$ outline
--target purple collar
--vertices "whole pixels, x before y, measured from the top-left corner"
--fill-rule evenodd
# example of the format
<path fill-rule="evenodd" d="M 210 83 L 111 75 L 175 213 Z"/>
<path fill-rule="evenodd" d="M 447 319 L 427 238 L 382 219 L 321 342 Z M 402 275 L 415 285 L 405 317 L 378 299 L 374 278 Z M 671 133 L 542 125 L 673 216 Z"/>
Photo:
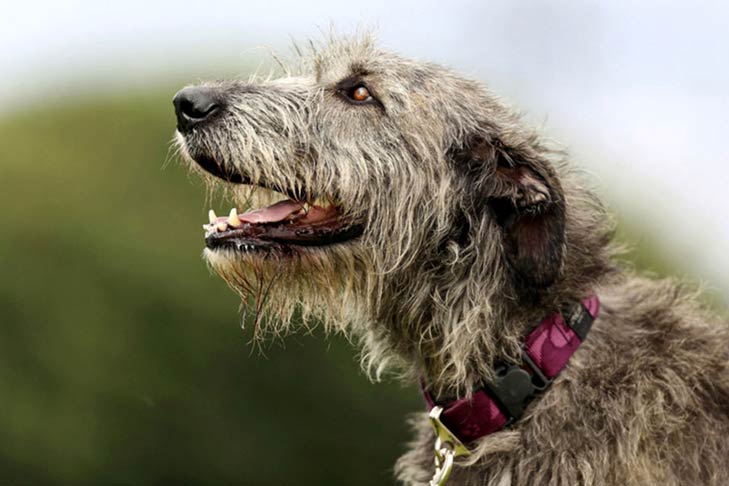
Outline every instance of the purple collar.
<path fill-rule="evenodd" d="M 442 407 L 438 418 L 446 429 L 465 445 L 482 437 L 500 430 L 520 418 L 527 404 L 539 393 L 545 390 L 564 367 L 585 338 L 594 320 L 598 315 L 600 303 L 597 295 L 592 295 L 566 311 L 548 316 L 527 336 L 523 347 L 522 364 L 503 366 L 497 370 L 497 378 L 483 388 L 474 392 L 470 400 L 460 399 L 449 403 L 437 404 L 427 390 L 422 390 L 429 408 Z"/>

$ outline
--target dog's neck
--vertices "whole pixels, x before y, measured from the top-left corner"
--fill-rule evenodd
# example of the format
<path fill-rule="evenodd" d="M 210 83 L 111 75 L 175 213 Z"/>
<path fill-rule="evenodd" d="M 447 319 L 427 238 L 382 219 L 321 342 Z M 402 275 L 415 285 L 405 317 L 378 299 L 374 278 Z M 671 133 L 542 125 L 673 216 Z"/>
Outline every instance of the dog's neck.
<path fill-rule="evenodd" d="M 434 399 L 427 387 L 423 386 L 424 397 L 431 409 L 431 419 L 436 421 L 438 428 L 445 427 L 453 440 L 465 444 L 495 432 L 520 419 L 527 405 L 547 390 L 581 344 L 586 339 L 592 325 L 599 312 L 599 298 L 593 294 L 577 303 L 564 308 L 559 312 L 546 317 L 525 337 L 519 362 L 515 364 L 501 363 L 497 369 L 497 376 L 470 396 L 454 400 L 445 401 Z"/>
<path fill-rule="evenodd" d="M 365 358 L 376 366 L 388 361 L 404 363 L 405 374 L 413 384 L 423 379 L 437 400 L 467 396 L 494 376 L 494 365 L 500 362 L 517 363 L 524 338 L 544 317 L 559 311 L 563 306 L 579 301 L 622 274 L 612 258 L 616 251 L 610 244 L 611 231 L 600 216 L 601 208 L 589 206 L 575 211 L 574 206 L 568 206 L 565 234 L 564 261 L 556 280 L 547 286 L 529 287 L 512 275 L 496 250 L 464 252 L 450 260 L 440 253 L 426 255 L 412 260 L 418 263 L 407 266 L 363 286 L 363 294 L 369 296 L 368 306 L 362 311 L 371 318 L 364 326 Z M 570 195 L 567 201 L 584 203 L 590 199 L 579 191 L 576 195 Z"/>
<path fill-rule="evenodd" d="M 397 334 L 397 343 L 412 342 L 420 344 L 400 351 L 410 353 L 412 363 L 411 378 L 415 381 L 423 381 L 436 401 L 450 401 L 468 396 L 494 378 L 496 366 L 503 363 L 516 364 L 520 362 L 523 343 L 531 331 L 545 318 L 559 312 L 568 305 L 575 304 L 593 293 L 606 273 L 591 279 L 584 279 L 584 285 L 579 286 L 558 284 L 537 299 L 514 300 L 507 298 L 495 299 L 490 302 L 489 312 L 479 308 L 467 309 L 467 313 L 481 314 L 481 321 L 447 323 L 443 324 L 433 321 L 398 328 L 399 333 L 412 333 L 408 338 Z M 423 340 L 425 329 L 433 333 L 430 341 Z M 442 353 L 450 347 L 459 346 L 452 352 Z M 476 327 L 468 327 L 474 322 Z"/>

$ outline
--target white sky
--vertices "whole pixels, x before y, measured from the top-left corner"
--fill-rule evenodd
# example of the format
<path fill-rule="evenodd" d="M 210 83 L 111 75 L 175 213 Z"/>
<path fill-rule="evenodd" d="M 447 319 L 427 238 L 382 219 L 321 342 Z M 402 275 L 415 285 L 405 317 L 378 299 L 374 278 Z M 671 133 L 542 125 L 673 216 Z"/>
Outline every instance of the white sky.
<path fill-rule="evenodd" d="M 679 266 L 690 268 L 713 284 L 729 288 L 729 260 L 723 251 L 729 247 L 729 40 L 729 1 L 625 0 L 598 1 L 582 0 L 402 1 L 369 0 L 365 2 L 272 0 L 251 2 L 226 0 L 190 1 L 0 1 L 0 112 L 83 91 L 130 89 L 166 79 L 194 79 L 207 73 L 235 72 L 235 66 L 267 57 L 260 45 L 286 49 L 290 38 L 301 40 L 313 36 L 332 22 L 343 32 L 361 25 L 375 27 L 383 44 L 406 55 L 437 61 L 484 81 L 521 108 L 534 123 L 571 148 L 575 161 L 590 171 L 614 210 L 642 218 L 648 233 L 657 233 Z"/>

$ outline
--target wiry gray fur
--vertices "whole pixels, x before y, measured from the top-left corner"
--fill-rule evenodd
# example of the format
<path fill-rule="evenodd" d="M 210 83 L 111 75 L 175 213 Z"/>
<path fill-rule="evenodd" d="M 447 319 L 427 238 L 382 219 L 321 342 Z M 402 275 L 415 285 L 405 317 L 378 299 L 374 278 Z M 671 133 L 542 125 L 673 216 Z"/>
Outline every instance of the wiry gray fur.
<path fill-rule="evenodd" d="M 531 404 L 521 421 L 472 445 L 473 455 L 458 464 L 449 485 L 729 485 L 729 327 L 699 307 L 695 297 L 673 281 L 643 279 L 614 264 L 610 221 L 598 201 L 564 162 L 562 153 L 553 149 L 482 85 L 433 64 L 411 61 L 377 48 L 368 36 L 335 40 L 304 55 L 295 73 L 276 79 L 210 83 L 231 101 L 226 116 L 179 139 L 182 152 L 191 159 L 207 154 L 223 168 L 285 192 L 304 192 L 306 199 L 325 198 L 342 206 L 353 219 L 365 222 L 365 234 L 355 241 L 324 248 L 302 248 L 294 255 L 257 256 L 206 250 L 207 261 L 243 296 L 254 294 L 258 312 L 270 317 L 261 331 L 287 332 L 295 309 L 302 310 L 306 323 L 315 318 L 362 343 L 364 365 L 376 378 L 383 370 L 396 369 L 408 380 L 423 379 L 433 394 L 445 400 L 470 394 L 492 376 L 495 361 L 517 361 L 522 336 L 545 316 L 596 291 L 604 303 L 589 337 L 547 393 Z M 416 417 L 417 440 L 397 464 L 397 476 L 406 484 L 425 484 L 433 474 L 432 433 L 424 414 Z M 358 106 L 345 102 L 335 89 L 341 79 L 360 75 L 381 104 Z M 270 190 L 230 188 L 239 203 L 272 197 Z"/>

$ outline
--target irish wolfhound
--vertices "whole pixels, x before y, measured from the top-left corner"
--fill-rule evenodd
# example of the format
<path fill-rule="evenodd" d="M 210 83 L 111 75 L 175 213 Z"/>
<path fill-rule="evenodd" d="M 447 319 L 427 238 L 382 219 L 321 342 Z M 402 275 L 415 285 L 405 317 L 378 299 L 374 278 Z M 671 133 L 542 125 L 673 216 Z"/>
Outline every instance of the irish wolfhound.
<path fill-rule="evenodd" d="M 417 440 L 396 465 L 397 476 L 406 484 L 444 483 L 464 485 L 729 485 L 729 330 L 727 324 L 699 307 L 696 298 L 675 282 L 638 277 L 616 264 L 609 220 L 600 204 L 554 149 L 481 85 L 433 64 L 412 61 L 379 49 L 369 38 L 337 39 L 303 54 L 294 71 L 278 79 L 206 83 L 180 91 L 175 98 L 180 150 L 211 178 L 230 190 L 239 207 L 252 204 L 263 208 L 221 217 L 211 214 L 205 237 L 207 262 L 255 309 L 257 334 L 287 331 L 294 314 L 352 336 L 363 346 L 363 366 L 376 377 L 389 368 L 399 370 L 405 379 L 420 382 L 432 411 L 417 418 Z"/>

